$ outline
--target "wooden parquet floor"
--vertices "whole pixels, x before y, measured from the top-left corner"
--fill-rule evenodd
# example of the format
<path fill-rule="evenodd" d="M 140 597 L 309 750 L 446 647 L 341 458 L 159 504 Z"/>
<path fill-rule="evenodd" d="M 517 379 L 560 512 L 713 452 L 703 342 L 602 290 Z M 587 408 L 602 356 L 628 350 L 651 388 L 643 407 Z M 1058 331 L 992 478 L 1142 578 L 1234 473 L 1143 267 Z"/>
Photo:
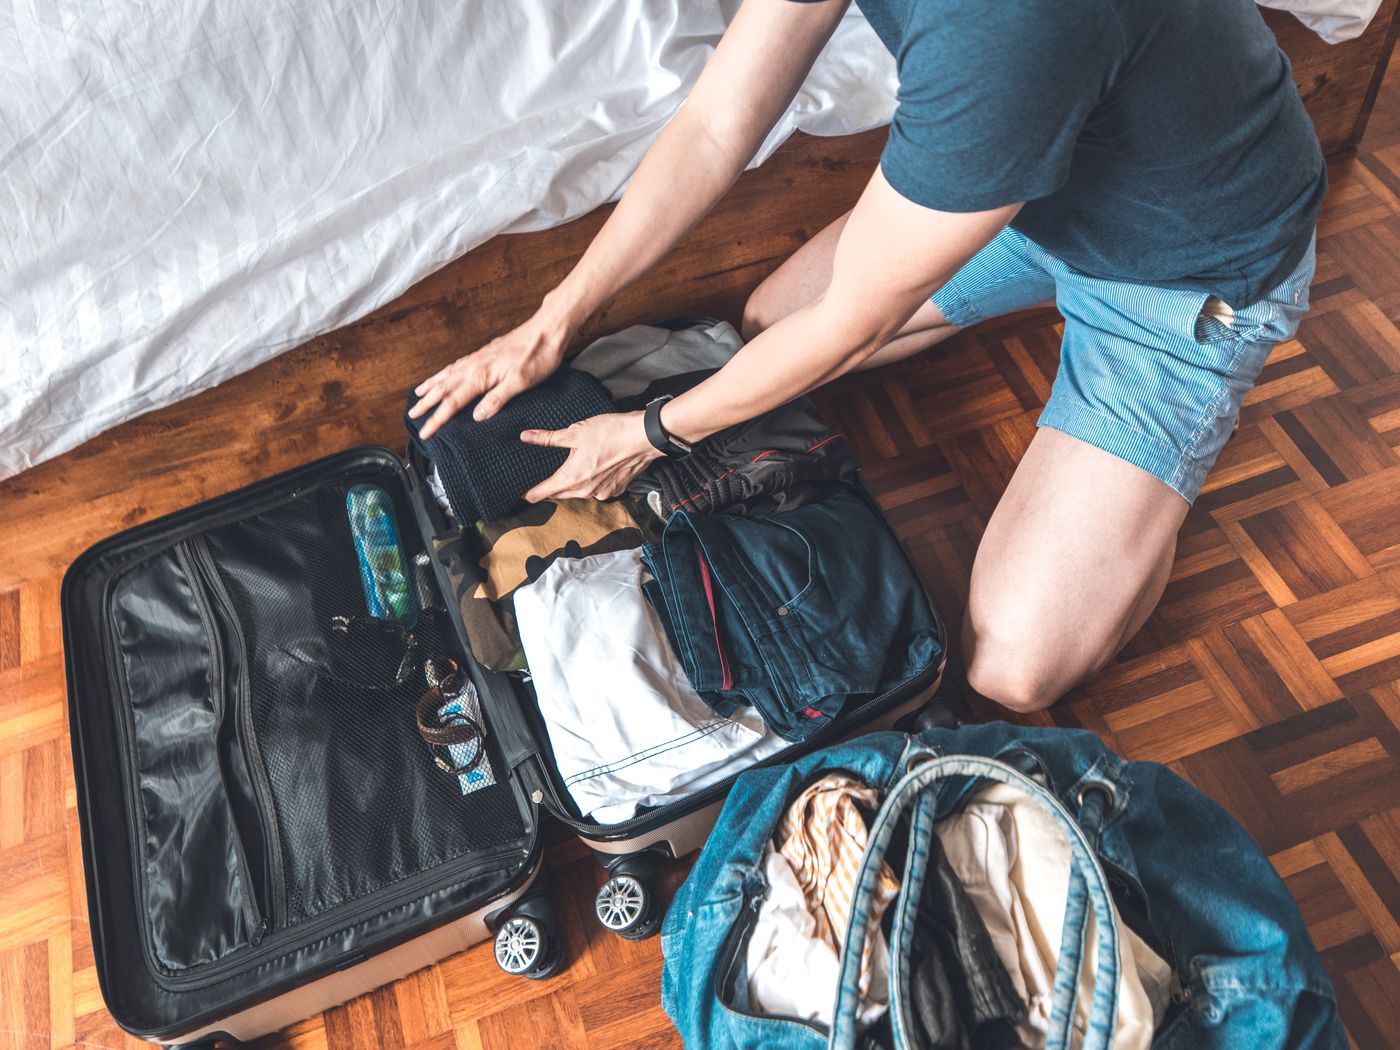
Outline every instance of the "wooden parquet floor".
<path fill-rule="evenodd" d="M 1294 892 L 1333 977 L 1355 1047 L 1400 1047 L 1400 68 L 1392 69 L 1359 155 L 1332 163 L 1312 309 L 1296 340 L 1277 348 L 1187 523 L 1165 600 L 1142 632 L 1104 673 L 1036 722 L 1091 728 L 1127 757 L 1164 761 L 1223 803 L 1253 834 Z M 58 595 L 62 568 L 84 547 L 107 533 L 333 450 L 368 441 L 396 443 L 402 391 L 438 360 L 522 316 L 597 227 L 596 217 L 547 234 L 507 239 L 433 276 L 376 314 L 197 398 L 122 427 L 0 487 L 0 1047 L 139 1046 L 113 1023 L 101 1004 L 89 938 L 66 728 Z M 921 359 L 843 382 L 820 398 L 858 444 L 871 482 L 953 624 L 957 622 L 982 526 L 1030 437 L 1057 364 L 1056 315 L 1042 311 L 994 322 Z M 348 1048 L 671 1047 L 679 1042 L 659 1006 L 660 945 L 605 936 L 588 913 L 601 874 L 578 844 L 555 832 L 550 853 L 572 962 L 564 975 L 540 984 L 504 977 L 483 945 L 264 1040 L 264 1047 Z M 597 328 L 698 309 L 728 309 L 788 252 L 847 204 L 878 153 L 879 137 L 793 143 L 686 242 L 713 264 L 700 276 L 687 272 L 684 252 L 607 311 Z M 764 208 L 763 243 L 754 243 L 744 217 Z"/>

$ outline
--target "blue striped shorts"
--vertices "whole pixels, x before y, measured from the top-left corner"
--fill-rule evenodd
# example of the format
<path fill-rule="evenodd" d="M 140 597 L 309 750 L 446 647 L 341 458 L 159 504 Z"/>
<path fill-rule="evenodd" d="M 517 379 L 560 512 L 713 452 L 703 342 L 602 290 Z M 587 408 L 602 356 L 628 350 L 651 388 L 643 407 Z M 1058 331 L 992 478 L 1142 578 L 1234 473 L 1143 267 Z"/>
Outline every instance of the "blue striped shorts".
<path fill-rule="evenodd" d="M 1308 305 L 1308 291 L 1315 267 L 1315 238 L 1293 272 L 1256 302 L 1232 312 L 1206 293 L 1149 286 L 1093 277 L 1073 269 L 1008 227 L 972 258 L 932 299 L 949 323 L 960 328 L 1053 299 L 1065 320 L 1058 374 L 1037 425 L 1059 430 L 1125 460 L 1156 476 L 1189 502 L 1194 501 L 1208 471 L 1232 431 L 1242 403 L 1274 345 L 1293 336 Z"/>

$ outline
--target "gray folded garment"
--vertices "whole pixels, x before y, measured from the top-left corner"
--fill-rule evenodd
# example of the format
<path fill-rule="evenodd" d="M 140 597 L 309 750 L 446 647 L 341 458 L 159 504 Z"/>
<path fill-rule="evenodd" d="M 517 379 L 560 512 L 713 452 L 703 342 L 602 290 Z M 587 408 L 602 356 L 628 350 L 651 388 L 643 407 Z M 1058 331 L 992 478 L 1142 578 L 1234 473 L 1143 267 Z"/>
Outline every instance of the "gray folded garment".
<path fill-rule="evenodd" d="M 637 397 L 656 380 L 701 369 L 719 369 L 743 346 L 743 341 L 731 324 L 719 321 L 707 325 L 702 323 L 676 331 L 654 326 L 636 325 L 597 339 L 570 361 L 572 366 L 599 379 L 615 400 Z"/>
<path fill-rule="evenodd" d="M 766 514 L 795 508 L 829 490 L 830 483 L 851 480 L 859 466 L 847 440 L 824 423 L 812 402 L 802 398 L 754 419 L 725 429 L 698 443 L 688 456 L 658 461 L 628 487 L 630 492 L 643 496 L 662 520 L 681 507 L 696 513 Z M 730 324 L 716 321 L 675 331 L 641 324 L 595 341 L 571 361 L 573 367 L 599 378 L 622 411 L 637 410 L 657 396 L 681 394 L 724 365 L 744 344 Z"/>

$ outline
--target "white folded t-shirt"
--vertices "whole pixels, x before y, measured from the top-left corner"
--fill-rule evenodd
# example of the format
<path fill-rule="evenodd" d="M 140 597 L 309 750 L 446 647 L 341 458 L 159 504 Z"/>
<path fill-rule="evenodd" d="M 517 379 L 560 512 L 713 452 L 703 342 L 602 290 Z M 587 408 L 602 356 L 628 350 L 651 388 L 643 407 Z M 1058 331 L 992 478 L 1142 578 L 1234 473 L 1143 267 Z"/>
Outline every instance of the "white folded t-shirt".
<path fill-rule="evenodd" d="M 600 823 L 616 823 L 633 817 L 638 807 L 666 804 L 713 784 L 786 747 L 747 704 L 727 719 L 716 715 L 693 689 L 642 589 L 644 569 L 638 549 L 555 561 L 538 580 L 517 590 L 514 597 L 517 626 L 558 769 L 581 813 Z"/>

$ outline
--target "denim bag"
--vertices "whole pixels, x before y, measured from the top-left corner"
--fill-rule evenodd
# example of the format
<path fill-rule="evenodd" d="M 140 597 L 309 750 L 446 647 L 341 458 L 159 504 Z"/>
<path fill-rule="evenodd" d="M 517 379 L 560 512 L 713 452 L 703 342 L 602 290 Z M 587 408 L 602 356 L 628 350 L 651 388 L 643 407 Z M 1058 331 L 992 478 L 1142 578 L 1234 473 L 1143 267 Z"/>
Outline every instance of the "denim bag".
<path fill-rule="evenodd" d="M 1111 1048 L 1117 1011 L 1119 929 L 1113 907 L 1172 967 L 1176 992 L 1151 1044 L 1154 1050 L 1258 1050 L 1347 1047 L 1332 987 L 1293 900 L 1270 864 L 1241 827 L 1219 806 L 1159 763 L 1123 761 L 1089 732 L 990 724 L 911 735 L 877 733 L 802 757 L 789 765 L 756 769 L 740 776 L 701 855 L 670 907 L 663 929 L 662 1003 L 689 1048 L 848 1048 L 856 1046 L 857 988 L 866 924 L 878 871 L 899 826 L 909 831 L 899 897 L 890 907 L 890 1024 L 896 1047 L 907 1045 L 910 941 L 936 824 L 990 783 L 1012 784 L 1051 816 L 1071 847 L 1070 882 L 1047 1043 L 1048 1050 Z M 749 933 L 767 892 L 762 853 L 792 798 L 812 781 L 838 769 L 855 775 L 882 791 L 883 803 L 871 826 L 846 933 L 831 1030 L 801 1020 L 760 1015 L 748 1005 L 745 953 Z M 1097 958 L 1087 1029 L 1076 1033 L 1073 1024 L 1089 914 L 1093 915 Z"/>

